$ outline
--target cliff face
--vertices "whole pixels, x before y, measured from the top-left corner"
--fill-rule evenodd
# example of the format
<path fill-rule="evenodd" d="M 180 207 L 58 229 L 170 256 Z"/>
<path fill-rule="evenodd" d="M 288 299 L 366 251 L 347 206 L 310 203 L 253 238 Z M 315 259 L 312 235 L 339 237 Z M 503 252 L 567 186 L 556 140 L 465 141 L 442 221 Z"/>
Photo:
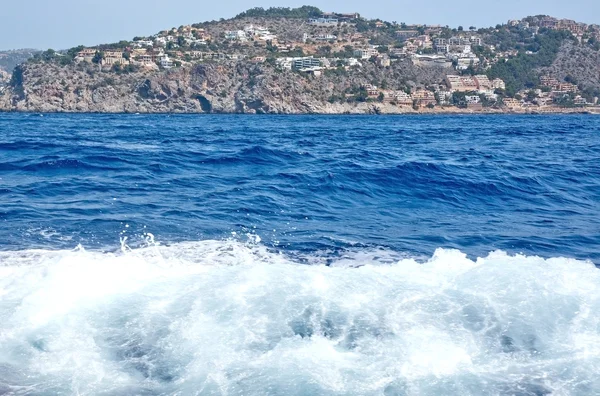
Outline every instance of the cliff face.
<path fill-rule="evenodd" d="M 339 74 L 333 73 L 318 77 L 279 70 L 267 64 L 255 64 L 244 62 L 209 63 L 163 71 L 141 71 L 125 74 L 99 70 L 98 66 L 84 63 L 78 65 L 62 66 L 50 63 L 27 63 L 21 67 L 19 82 L 0 96 L 0 111 L 65 112 L 114 112 L 237 113 L 333 113 L 398 112 L 399 108 L 376 103 L 330 103 L 330 97 L 343 95 L 347 89 L 361 85 L 384 82 L 392 90 L 408 85 L 415 87 L 441 82 L 447 71 L 442 69 L 416 67 L 409 61 L 395 63 L 391 68 L 378 68 L 368 63 L 354 71 Z"/>

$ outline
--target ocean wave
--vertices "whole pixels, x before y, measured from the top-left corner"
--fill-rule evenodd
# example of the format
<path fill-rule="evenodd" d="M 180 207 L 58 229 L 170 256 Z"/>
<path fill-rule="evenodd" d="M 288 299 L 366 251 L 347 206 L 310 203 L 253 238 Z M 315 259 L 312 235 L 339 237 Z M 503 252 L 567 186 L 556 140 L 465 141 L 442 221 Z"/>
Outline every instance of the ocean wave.
<path fill-rule="evenodd" d="M 197 161 L 203 164 L 216 164 L 220 165 L 233 164 L 250 164 L 267 165 L 272 166 L 278 164 L 286 164 L 304 159 L 308 157 L 312 157 L 310 154 L 296 151 L 276 149 L 258 145 L 246 148 L 230 155 L 223 155 L 216 157 L 210 157 Z"/>
<path fill-rule="evenodd" d="M 153 245 L 116 252 L 24 250 L 0 252 L 0 393 L 159 394 L 358 394 L 367 395 L 594 394 L 600 392 L 597 370 L 600 364 L 600 271 L 590 262 L 564 258 L 543 258 L 494 252 L 473 261 L 458 250 L 438 249 L 429 260 L 415 260 L 389 250 L 360 247 L 334 257 L 325 252 L 302 257 L 269 249 L 261 244 L 229 240 L 179 243 L 168 246 Z"/>
<path fill-rule="evenodd" d="M 51 171 L 57 170 L 60 171 L 86 170 L 111 170 L 111 167 L 94 165 L 75 159 L 64 158 L 66 159 L 55 159 L 43 161 L 24 166 L 20 169 L 30 172 Z"/>

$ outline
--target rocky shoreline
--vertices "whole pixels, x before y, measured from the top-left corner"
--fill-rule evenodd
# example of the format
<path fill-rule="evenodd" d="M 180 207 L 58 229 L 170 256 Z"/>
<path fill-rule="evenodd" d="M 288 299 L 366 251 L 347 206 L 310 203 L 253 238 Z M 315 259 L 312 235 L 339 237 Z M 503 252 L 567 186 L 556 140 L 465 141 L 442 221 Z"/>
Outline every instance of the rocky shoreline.
<path fill-rule="evenodd" d="M 134 73 L 120 74 L 105 71 L 91 65 L 79 65 L 63 66 L 41 63 L 30 63 L 23 66 L 20 72 L 18 84 L 8 87 L 0 97 L 0 112 L 69 113 L 165 113 L 268 114 L 556 114 L 587 113 L 600 114 L 600 107 L 572 108 L 551 107 L 514 109 L 504 108 L 491 108 L 469 109 L 441 106 L 416 108 L 371 100 L 362 102 L 350 101 L 329 101 L 330 97 L 341 94 L 346 87 L 366 84 L 377 70 L 365 68 L 360 73 L 346 76 L 325 76 L 317 77 L 279 70 L 264 64 L 232 63 L 226 64 L 206 64 L 166 71 L 152 71 L 142 70 Z M 430 68 L 420 68 L 408 62 L 397 64 L 387 72 L 390 81 L 400 78 L 411 79 L 415 87 L 424 86 L 438 80 L 445 70 Z"/>
<path fill-rule="evenodd" d="M 159 114 L 196 115 L 208 114 L 233 115 L 237 114 L 256 115 L 369 115 L 407 115 L 405 116 L 418 115 L 553 115 L 562 114 L 585 115 L 600 115 L 600 107 L 581 109 L 561 108 L 545 109 L 542 111 L 538 109 L 534 110 L 527 109 L 519 110 L 488 109 L 478 110 L 474 110 L 455 108 L 450 107 L 446 108 L 426 109 L 414 110 L 382 107 L 377 105 L 372 106 L 357 106 L 345 108 L 339 111 L 335 108 L 329 108 L 325 111 L 301 112 L 288 113 L 282 112 L 258 112 L 254 111 L 242 112 L 211 112 L 209 113 L 201 111 L 192 112 L 180 111 L 143 111 L 139 112 L 123 111 L 119 112 L 109 111 L 75 111 L 55 110 L 51 111 L 45 110 L 12 110 L 0 109 L 0 114 L 20 113 L 33 114 L 148 114 Z"/>

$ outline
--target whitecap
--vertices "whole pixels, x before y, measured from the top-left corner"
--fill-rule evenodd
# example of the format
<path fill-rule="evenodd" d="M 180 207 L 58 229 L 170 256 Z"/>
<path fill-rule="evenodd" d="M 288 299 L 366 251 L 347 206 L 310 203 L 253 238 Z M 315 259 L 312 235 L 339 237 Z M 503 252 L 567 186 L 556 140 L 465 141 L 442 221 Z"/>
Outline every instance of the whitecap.
<path fill-rule="evenodd" d="M 599 393 L 600 343 L 600 272 L 592 263 L 564 258 L 547 259 L 495 252 L 473 261 L 460 251 L 438 249 L 428 261 L 418 261 L 394 252 L 358 250 L 335 258 L 315 257 L 312 262 L 330 262 L 331 266 L 299 264 L 294 256 L 271 250 L 260 244 L 231 241 L 185 242 L 168 246 L 157 245 L 108 253 L 84 250 L 0 252 L 0 393 L 156 394 L 299 394 L 374 395 L 587 394 Z"/>

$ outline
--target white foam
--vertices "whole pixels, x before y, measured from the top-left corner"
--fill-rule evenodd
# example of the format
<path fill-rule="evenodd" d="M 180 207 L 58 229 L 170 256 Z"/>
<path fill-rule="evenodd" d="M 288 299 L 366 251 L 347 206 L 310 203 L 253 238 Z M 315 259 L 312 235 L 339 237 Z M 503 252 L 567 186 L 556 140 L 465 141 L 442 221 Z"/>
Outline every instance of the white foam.
<path fill-rule="evenodd" d="M 206 241 L 103 253 L 82 250 L 0 252 L 0 393 L 94 393 L 205 394 L 315 394 L 416 395 L 545 394 L 592 394 L 600 392 L 600 271 L 591 263 L 562 258 L 545 259 L 494 252 L 473 262 L 459 251 L 438 249 L 424 264 L 406 258 L 389 265 L 391 257 L 401 257 L 396 252 L 363 251 L 345 254 L 330 266 L 298 264 L 292 257 L 266 249 L 263 245 L 226 241 Z M 309 262 L 332 261 L 327 257 L 314 257 Z"/>

